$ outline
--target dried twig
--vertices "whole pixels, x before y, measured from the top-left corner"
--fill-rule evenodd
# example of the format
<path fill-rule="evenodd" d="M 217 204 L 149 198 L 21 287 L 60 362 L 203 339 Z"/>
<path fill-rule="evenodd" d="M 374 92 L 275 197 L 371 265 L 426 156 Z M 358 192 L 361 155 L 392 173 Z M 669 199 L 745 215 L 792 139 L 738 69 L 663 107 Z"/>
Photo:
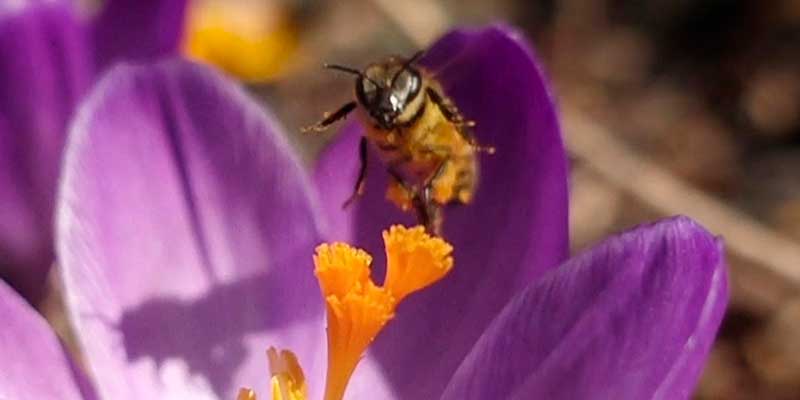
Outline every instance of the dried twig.
<path fill-rule="evenodd" d="M 373 0 L 374 4 L 390 19 L 394 22 L 413 43 L 419 48 L 425 47 L 447 30 L 450 24 L 448 15 L 441 5 L 433 0 L 407 0 L 403 1 L 391 0 Z"/>
<path fill-rule="evenodd" d="M 795 289 L 800 288 L 800 245 L 782 236 L 740 211 L 724 204 L 699 190 L 692 187 L 663 168 L 631 151 L 622 142 L 600 126 L 591 122 L 578 111 L 564 106 L 562 110 L 567 146 L 570 153 L 579 158 L 589 167 L 613 184 L 630 194 L 646 205 L 665 215 L 684 214 L 701 221 L 710 231 L 723 235 L 727 249 L 735 255 L 754 265 L 773 278 L 761 277 L 770 280 L 779 279 L 790 283 Z M 764 293 L 762 297 L 766 298 L 771 293 Z M 776 287 L 784 283 L 775 281 Z M 747 274 L 754 278 L 751 270 Z"/>

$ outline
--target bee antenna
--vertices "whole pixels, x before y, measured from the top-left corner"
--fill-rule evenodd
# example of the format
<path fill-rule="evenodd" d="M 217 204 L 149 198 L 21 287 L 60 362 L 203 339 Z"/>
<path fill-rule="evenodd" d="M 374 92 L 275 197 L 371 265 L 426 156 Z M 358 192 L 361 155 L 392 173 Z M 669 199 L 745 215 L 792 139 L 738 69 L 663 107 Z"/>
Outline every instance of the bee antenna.
<path fill-rule="evenodd" d="M 327 64 L 327 63 L 323 65 L 324 68 L 329 69 L 336 70 L 352 74 L 359 76 L 363 76 L 362 72 L 354 68 L 349 67 L 336 64 Z"/>
<path fill-rule="evenodd" d="M 424 50 L 420 50 L 415 53 L 404 63 L 403 68 L 403 69 L 407 68 L 412 64 L 417 61 L 423 56 L 425 52 Z"/>
<path fill-rule="evenodd" d="M 393 86 L 395 81 L 402 72 L 406 70 L 424 54 L 424 50 L 420 50 L 415 53 L 403 63 L 401 69 L 396 72 L 391 81 L 391 85 Z"/>
<path fill-rule="evenodd" d="M 381 86 L 372 79 L 363 74 L 364 73 L 354 68 L 349 67 L 336 64 L 327 64 L 327 63 L 322 66 L 327 69 L 337 70 L 359 76 L 361 78 L 366 79 L 377 87 Z"/>

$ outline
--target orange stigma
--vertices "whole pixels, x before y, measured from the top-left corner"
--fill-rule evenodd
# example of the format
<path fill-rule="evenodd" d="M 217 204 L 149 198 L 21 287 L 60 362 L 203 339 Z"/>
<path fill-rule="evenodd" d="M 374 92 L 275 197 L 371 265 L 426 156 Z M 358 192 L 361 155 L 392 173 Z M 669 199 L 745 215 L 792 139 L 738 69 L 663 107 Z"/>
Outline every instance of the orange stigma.
<path fill-rule="evenodd" d="M 370 277 L 371 255 L 342 243 L 320 245 L 314 258 L 315 270 L 327 307 L 328 335 L 328 372 L 326 381 L 325 400 L 338 400 L 343 397 L 347 384 L 364 351 L 393 316 L 398 303 L 411 293 L 422 289 L 444 277 L 453 266 L 452 247 L 443 240 L 429 236 L 421 226 L 410 229 L 397 225 L 383 232 L 387 257 L 387 270 L 386 279 L 383 286 L 377 286 Z"/>
<path fill-rule="evenodd" d="M 396 224 L 383 233 L 387 258 L 387 269 L 386 278 L 382 286 L 376 285 L 371 277 L 371 267 L 372 257 L 366 252 L 343 243 L 323 244 L 317 247 L 314 257 L 315 273 L 326 305 L 328 357 L 324 400 L 341 400 L 351 377 L 364 352 L 379 333 L 394 316 L 398 303 L 411 294 L 424 288 L 443 278 L 453 267 L 452 246 L 440 238 L 428 235 L 423 227 L 406 228 Z M 268 352 L 273 400 L 303 400 L 307 399 L 305 379 L 297 359 L 292 352 L 270 348 Z M 242 389 L 237 400 L 256 400 L 254 391 L 247 389 Z"/>

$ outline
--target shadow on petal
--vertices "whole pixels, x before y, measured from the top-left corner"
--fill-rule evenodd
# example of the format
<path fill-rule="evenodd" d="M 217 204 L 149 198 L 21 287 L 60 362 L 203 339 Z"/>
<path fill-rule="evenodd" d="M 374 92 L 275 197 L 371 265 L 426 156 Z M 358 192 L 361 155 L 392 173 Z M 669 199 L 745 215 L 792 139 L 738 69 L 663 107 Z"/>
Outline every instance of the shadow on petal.
<path fill-rule="evenodd" d="M 132 364 L 141 360 L 151 360 L 159 368 L 170 359 L 179 359 L 186 363 L 190 374 L 204 376 L 219 396 L 239 388 L 232 381 L 238 368 L 249 355 L 250 349 L 245 342 L 246 337 L 273 330 L 281 330 L 318 315 L 314 307 L 299 308 L 287 300 L 287 287 L 292 287 L 292 282 L 281 281 L 275 274 L 261 274 L 234 283 L 216 285 L 200 298 L 188 301 L 175 298 L 164 297 L 149 299 L 140 305 L 125 310 L 113 328 L 121 332 L 128 361 Z M 154 329 L 164 333 L 154 334 Z M 253 297 L 252 293 L 264 293 Z"/>
<path fill-rule="evenodd" d="M 69 312 L 99 391 L 104 398 L 234 398 L 239 386 L 249 386 L 263 393 L 269 386 L 264 350 L 271 345 L 293 349 L 304 363 L 314 363 L 324 343 L 323 309 L 310 258 L 319 240 L 316 205 L 298 160 L 282 136 L 278 124 L 236 86 L 211 69 L 178 59 L 150 65 L 116 67 L 98 84 L 74 123 L 66 158 L 58 209 L 58 254 L 61 261 Z"/>

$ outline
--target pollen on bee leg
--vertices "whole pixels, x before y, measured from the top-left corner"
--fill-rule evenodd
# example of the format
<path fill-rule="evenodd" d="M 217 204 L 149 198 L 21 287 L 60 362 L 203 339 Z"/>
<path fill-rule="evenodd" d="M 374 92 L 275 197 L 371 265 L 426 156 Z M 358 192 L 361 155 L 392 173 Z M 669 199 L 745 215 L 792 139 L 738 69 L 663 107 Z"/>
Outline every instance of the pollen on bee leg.
<path fill-rule="evenodd" d="M 444 277 L 453 268 L 452 246 L 441 238 L 432 236 L 426 233 L 424 228 L 420 226 L 408 228 L 399 225 L 395 225 L 383 233 L 387 258 L 387 268 L 386 277 L 383 287 L 391 293 L 399 302 L 409 294 L 424 288 Z"/>
<path fill-rule="evenodd" d="M 403 211 L 408 211 L 412 209 L 413 205 L 413 200 L 414 194 L 400 183 L 396 181 L 391 181 L 387 188 L 386 195 L 386 199 L 394 204 Z"/>
<path fill-rule="evenodd" d="M 436 179 L 432 182 L 433 186 L 433 198 L 440 204 L 445 204 L 454 196 L 454 189 L 457 183 L 457 173 L 456 169 L 448 166 L 446 166 Z"/>

